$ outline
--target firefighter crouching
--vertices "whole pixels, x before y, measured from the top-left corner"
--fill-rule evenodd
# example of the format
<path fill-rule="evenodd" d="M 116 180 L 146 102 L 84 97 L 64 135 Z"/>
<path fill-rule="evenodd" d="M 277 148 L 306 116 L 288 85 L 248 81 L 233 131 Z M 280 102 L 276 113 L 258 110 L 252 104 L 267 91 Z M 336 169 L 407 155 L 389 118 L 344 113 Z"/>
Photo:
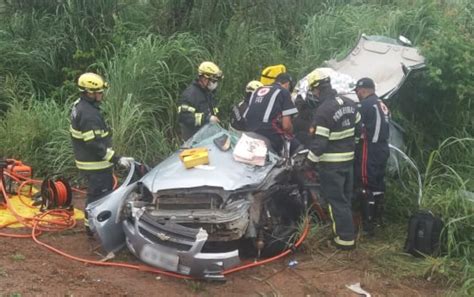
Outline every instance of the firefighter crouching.
<path fill-rule="evenodd" d="M 207 61 L 200 64 L 198 68 L 198 78 L 196 79 L 185 89 L 179 102 L 178 111 L 178 119 L 180 126 L 182 139 L 185 141 L 191 137 L 204 125 L 210 122 L 215 123 L 219 122 L 218 113 L 219 112 L 214 95 L 214 93 L 218 85 L 218 81 L 223 78 L 223 74 L 219 67 L 212 62 Z"/>
<path fill-rule="evenodd" d="M 83 73 L 78 80 L 78 85 L 81 92 L 79 99 L 74 102 L 70 116 L 70 131 L 76 166 L 85 176 L 87 180 L 87 194 L 86 205 L 99 199 L 109 192 L 113 190 L 113 175 L 112 168 L 114 164 L 119 164 L 126 167 L 130 166 L 134 159 L 129 157 L 119 157 L 112 148 L 112 137 L 110 128 L 107 125 L 101 112 L 100 107 L 103 97 L 103 91 L 109 86 L 102 77 L 94 73 Z M 92 235 L 90 231 L 86 212 L 86 217 L 84 223 L 88 235 Z"/>
<path fill-rule="evenodd" d="M 333 225 L 334 236 L 332 242 L 338 249 L 349 250 L 355 248 L 355 236 L 351 202 L 353 190 L 353 167 L 355 143 L 355 137 L 359 134 L 360 124 L 360 116 L 357 111 L 355 103 L 348 99 L 337 97 L 330 83 L 330 77 L 320 70 L 312 72 L 309 78 L 309 87 L 314 95 L 319 98 L 320 105 L 315 114 L 314 119 L 315 133 L 309 145 L 310 151 L 308 155 L 308 160 L 318 165 L 321 188 L 321 194 L 328 203 L 330 215 Z"/>
<path fill-rule="evenodd" d="M 356 147 L 355 172 L 355 185 L 357 200 L 360 204 L 363 230 L 366 235 L 373 236 L 375 223 L 381 223 L 383 209 L 385 185 L 384 181 L 385 169 L 389 155 L 389 148 L 388 144 L 389 132 L 389 122 L 390 114 L 389 110 L 379 97 L 375 93 L 375 85 L 372 79 L 368 78 L 360 78 L 356 84 L 355 91 L 360 101 L 359 106 L 359 111 L 361 115 L 362 128 L 360 141 Z"/>

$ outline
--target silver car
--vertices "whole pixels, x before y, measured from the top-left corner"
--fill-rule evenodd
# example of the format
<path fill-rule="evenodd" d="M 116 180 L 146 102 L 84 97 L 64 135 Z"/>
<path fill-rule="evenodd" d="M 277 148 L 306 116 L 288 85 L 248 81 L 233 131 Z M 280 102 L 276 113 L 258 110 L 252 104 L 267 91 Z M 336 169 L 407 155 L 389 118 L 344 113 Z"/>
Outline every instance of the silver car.
<path fill-rule="evenodd" d="M 117 251 L 125 244 L 131 252 L 147 264 L 170 271 L 202 278 L 221 278 L 223 271 L 239 264 L 241 252 L 254 256 L 273 255 L 286 249 L 291 243 L 306 205 L 292 174 L 294 166 L 291 161 L 269 152 L 266 159 L 264 166 L 254 166 L 235 161 L 232 155 L 232 149 L 222 152 L 213 141 L 225 135 L 230 138 L 233 148 L 239 137 L 217 125 L 210 124 L 204 127 L 182 147 L 205 147 L 209 151 L 209 165 L 186 169 L 179 157 L 179 150 L 143 176 L 137 178 L 136 167 L 133 167 L 123 185 L 111 194 L 88 206 L 89 220 L 92 229 L 101 241 L 103 248 L 109 252 Z"/>

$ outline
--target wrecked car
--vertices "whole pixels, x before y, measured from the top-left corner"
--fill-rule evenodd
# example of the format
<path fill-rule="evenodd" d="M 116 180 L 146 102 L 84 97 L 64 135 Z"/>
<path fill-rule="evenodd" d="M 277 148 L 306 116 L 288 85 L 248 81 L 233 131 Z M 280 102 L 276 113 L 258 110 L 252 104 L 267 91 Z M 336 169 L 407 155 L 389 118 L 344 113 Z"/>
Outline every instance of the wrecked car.
<path fill-rule="evenodd" d="M 179 157 L 180 149 L 141 177 L 134 166 L 122 186 L 102 199 L 90 204 L 87 208 L 91 230 L 96 234 L 105 250 L 109 252 L 117 251 L 125 244 L 131 252 L 147 264 L 170 271 L 197 277 L 210 278 L 221 277 L 223 271 L 240 263 L 240 256 L 243 252 L 256 257 L 273 255 L 286 250 L 293 240 L 302 216 L 305 212 L 306 204 L 293 177 L 294 163 L 269 151 L 263 166 L 248 165 L 234 160 L 232 150 L 222 151 L 216 145 L 214 140 L 225 135 L 229 138 L 233 148 L 239 137 L 217 125 L 209 124 L 201 129 L 182 146 L 186 148 L 207 148 L 209 156 L 209 164 L 186 169 Z"/>

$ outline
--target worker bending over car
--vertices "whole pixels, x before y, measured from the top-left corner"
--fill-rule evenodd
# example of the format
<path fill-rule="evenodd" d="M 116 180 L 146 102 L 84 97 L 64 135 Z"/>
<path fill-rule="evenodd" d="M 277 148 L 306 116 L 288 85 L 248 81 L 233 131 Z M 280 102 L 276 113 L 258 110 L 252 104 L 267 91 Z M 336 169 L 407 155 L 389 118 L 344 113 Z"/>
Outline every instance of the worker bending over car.
<path fill-rule="evenodd" d="M 295 150 L 298 145 L 292 134 L 292 116 L 298 112 L 291 98 L 290 92 L 293 82 L 291 76 L 286 73 L 280 73 L 276 78 L 274 83 L 268 86 L 263 86 L 255 90 L 250 98 L 248 106 L 243 115 L 246 122 L 246 131 L 254 132 L 265 137 L 270 141 L 272 149 L 277 153 L 281 154 L 283 150 L 283 146 L 285 139 L 291 142 L 291 148 Z"/>

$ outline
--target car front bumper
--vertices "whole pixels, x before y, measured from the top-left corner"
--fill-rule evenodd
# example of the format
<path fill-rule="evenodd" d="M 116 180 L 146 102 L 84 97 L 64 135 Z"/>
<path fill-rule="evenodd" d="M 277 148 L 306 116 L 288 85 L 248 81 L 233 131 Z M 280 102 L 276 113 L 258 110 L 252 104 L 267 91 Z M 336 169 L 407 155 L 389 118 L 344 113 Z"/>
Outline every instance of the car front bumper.
<path fill-rule="evenodd" d="M 234 250 L 229 252 L 215 253 L 203 253 L 202 250 L 204 245 L 208 238 L 207 232 L 201 228 L 189 228 L 169 221 L 164 224 L 158 223 L 148 214 L 141 209 L 134 211 L 133 215 L 128 219 L 123 221 L 123 229 L 125 233 L 126 240 L 126 244 L 130 251 L 147 264 L 169 271 L 175 272 L 200 278 L 218 279 L 223 278 L 222 272 L 239 264 L 240 260 L 238 250 Z"/>

